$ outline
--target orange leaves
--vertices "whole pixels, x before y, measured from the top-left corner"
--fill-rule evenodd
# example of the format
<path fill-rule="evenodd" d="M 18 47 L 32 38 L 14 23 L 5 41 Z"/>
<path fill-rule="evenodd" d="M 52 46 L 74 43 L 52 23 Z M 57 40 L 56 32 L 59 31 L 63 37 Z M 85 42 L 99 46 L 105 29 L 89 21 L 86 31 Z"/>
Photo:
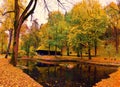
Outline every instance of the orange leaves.
<path fill-rule="evenodd" d="M 120 87 L 119 83 L 120 85 L 120 68 L 118 71 L 110 75 L 110 78 L 106 79 L 103 80 L 97 83 L 96 86 L 93 87 Z"/>
<path fill-rule="evenodd" d="M 22 70 L 19 69 L 14 67 L 8 63 L 8 60 L 1 58 L 0 61 L 0 76 L 1 74 L 0 79 L 0 87 L 43 87 L 40 85 L 28 76 L 24 73 L 23 74 Z"/>
<path fill-rule="evenodd" d="M 111 7 L 112 8 L 113 8 L 117 10 L 119 10 L 118 6 L 113 2 L 112 1 L 110 5 Z"/>

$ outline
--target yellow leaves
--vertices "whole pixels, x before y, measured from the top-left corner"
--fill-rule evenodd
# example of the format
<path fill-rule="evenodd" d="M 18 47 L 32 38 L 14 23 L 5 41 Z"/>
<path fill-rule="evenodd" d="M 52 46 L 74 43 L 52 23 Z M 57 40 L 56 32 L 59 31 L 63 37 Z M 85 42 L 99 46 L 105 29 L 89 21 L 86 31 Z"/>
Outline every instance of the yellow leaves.
<path fill-rule="evenodd" d="M 115 9 L 118 10 L 119 10 L 118 6 L 113 2 L 111 2 L 110 5 L 110 7 Z"/>
<path fill-rule="evenodd" d="M 82 16 L 82 18 L 86 16 L 87 16 L 86 7 L 85 9 L 84 4 L 80 3 L 79 3 L 75 5 L 72 10 L 72 18 L 73 20 L 80 19 Z"/>
<path fill-rule="evenodd" d="M 58 11 L 53 11 L 55 12 L 51 12 L 49 15 L 49 17 L 48 22 L 49 20 L 54 23 L 55 23 L 59 21 L 59 20 L 63 20 L 64 19 L 64 15 L 62 14 Z"/>
<path fill-rule="evenodd" d="M 75 26 L 71 28 L 70 31 L 72 33 L 77 33 L 77 30 L 78 26 Z"/>
<path fill-rule="evenodd" d="M 72 19 L 72 21 L 75 21 L 75 23 L 82 23 L 83 21 L 83 23 L 87 20 L 96 19 L 96 18 L 100 19 L 105 16 L 106 16 L 106 13 L 105 12 L 101 7 L 98 1 L 92 0 L 90 0 L 86 1 L 88 0 L 83 0 L 83 2 L 81 3 L 76 4 L 71 11 Z"/>
<path fill-rule="evenodd" d="M 111 28 L 114 28 L 115 27 L 119 29 L 120 27 L 120 19 L 119 21 L 120 17 L 119 10 L 120 10 L 116 3 L 112 2 L 106 7 L 105 11 L 106 10 L 108 17 L 109 22 L 108 20 L 109 26 L 111 26 Z"/>
<path fill-rule="evenodd" d="M 7 10 L 11 11 L 9 10 L 14 10 L 14 0 L 8 0 L 4 1 L 4 6 Z"/>
<path fill-rule="evenodd" d="M 117 23 L 115 21 L 116 28 L 120 29 L 120 20 L 118 20 Z"/>
<path fill-rule="evenodd" d="M 83 24 L 83 28 L 84 30 L 91 29 L 93 26 L 90 22 L 88 23 L 89 22 Z"/>
<path fill-rule="evenodd" d="M 116 4 L 113 2 L 109 4 L 105 9 L 108 15 L 112 17 L 118 14 L 119 13 L 119 9 L 117 5 L 118 4 Z"/>

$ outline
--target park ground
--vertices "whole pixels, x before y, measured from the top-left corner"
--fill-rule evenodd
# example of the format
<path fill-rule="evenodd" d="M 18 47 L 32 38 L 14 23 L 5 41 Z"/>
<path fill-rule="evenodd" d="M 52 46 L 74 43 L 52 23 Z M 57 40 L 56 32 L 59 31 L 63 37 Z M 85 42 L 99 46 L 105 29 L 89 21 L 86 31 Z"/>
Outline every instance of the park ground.
<path fill-rule="evenodd" d="M 9 59 L 1 58 L 1 55 L 0 57 L 0 76 L 1 74 L 0 79 L 0 87 L 43 87 L 38 83 L 34 81 L 34 80 L 24 73 L 23 72 L 23 71 L 15 67 L 10 64 L 9 63 Z M 120 66 L 120 60 L 119 58 L 115 59 L 117 58 L 111 58 L 99 57 L 95 57 L 91 60 L 89 60 L 86 58 L 80 59 L 82 58 L 75 57 L 71 57 L 65 56 L 61 57 L 47 56 L 43 56 L 39 57 L 39 58 L 47 60 L 73 60 L 85 62 L 95 64 L 105 65 L 110 66 L 108 65 L 113 66 Z M 120 70 L 118 67 L 118 71 L 111 74 L 110 73 L 110 78 L 101 80 L 100 82 L 96 83 L 96 86 L 94 87 L 120 87 Z"/>
<path fill-rule="evenodd" d="M 38 83 L 34 81 L 34 80 L 24 73 L 23 72 L 23 71 L 15 67 L 10 64 L 9 65 L 9 60 L 4 58 L 0 58 L 0 87 L 43 87 Z"/>

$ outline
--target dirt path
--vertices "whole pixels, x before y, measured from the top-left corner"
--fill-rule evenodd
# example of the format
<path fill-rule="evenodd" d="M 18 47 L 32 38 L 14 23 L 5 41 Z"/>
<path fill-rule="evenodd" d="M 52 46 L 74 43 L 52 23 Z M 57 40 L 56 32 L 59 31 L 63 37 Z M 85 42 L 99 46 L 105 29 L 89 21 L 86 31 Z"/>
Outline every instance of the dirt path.
<path fill-rule="evenodd" d="M 24 73 L 23 74 L 22 70 L 18 69 L 19 68 L 13 67 L 10 63 L 9 65 L 9 61 L 7 59 L 1 58 L 0 59 L 0 87 L 43 87 L 38 83 L 34 81 L 34 80 Z"/>

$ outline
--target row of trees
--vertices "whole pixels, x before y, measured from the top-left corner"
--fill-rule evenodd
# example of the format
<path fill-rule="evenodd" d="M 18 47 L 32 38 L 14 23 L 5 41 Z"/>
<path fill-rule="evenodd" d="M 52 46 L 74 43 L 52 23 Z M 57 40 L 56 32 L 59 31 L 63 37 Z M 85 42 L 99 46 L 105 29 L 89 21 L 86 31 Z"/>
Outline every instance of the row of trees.
<path fill-rule="evenodd" d="M 43 25 L 41 32 L 45 32 L 42 34 L 44 39 L 45 39 L 46 47 L 49 47 L 49 51 L 51 46 L 55 46 L 55 50 L 56 52 L 57 48 L 61 49 L 62 52 L 63 47 L 67 47 L 67 52 L 69 56 L 69 49 L 70 47 L 74 49 L 77 53 L 77 56 L 81 56 L 82 58 L 82 51 L 84 47 L 88 48 L 88 51 L 89 59 L 91 59 L 91 50 L 93 46 L 95 49 L 95 55 L 97 55 L 97 43 L 99 39 L 100 36 L 105 32 L 107 24 L 107 16 L 104 9 L 103 9 L 97 1 L 93 1 L 91 0 L 92 2 L 83 1 L 83 2 L 76 4 L 70 12 L 65 14 L 61 14 L 60 12 L 53 12 L 49 14 L 48 24 Z M 46 36 L 46 40 L 45 38 Z"/>
<path fill-rule="evenodd" d="M 113 2 L 111 3 L 107 6 L 103 8 L 99 3 L 99 2 L 94 0 L 90 0 L 88 1 L 84 0 L 80 3 L 76 4 L 70 12 L 68 12 L 65 14 L 60 13 L 59 11 L 53 12 L 49 14 L 48 23 L 42 25 L 41 30 L 41 40 L 45 47 L 49 48 L 49 49 L 54 46 L 56 52 L 57 48 L 61 50 L 61 53 L 64 47 L 66 47 L 67 51 L 66 51 L 68 54 L 66 55 L 69 55 L 69 49 L 70 48 L 77 52 L 77 56 L 82 56 L 84 48 L 87 48 L 88 52 L 87 51 L 90 60 L 91 58 L 91 49 L 93 50 L 94 48 L 94 54 L 96 57 L 97 53 L 98 41 L 104 41 L 105 45 L 106 46 L 110 44 L 112 44 L 115 46 L 116 50 L 116 54 L 120 53 L 119 52 L 119 27 L 120 29 L 119 22 L 120 24 L 119 17 L 119 3 L 117 4 L 113 3 Z"/>

